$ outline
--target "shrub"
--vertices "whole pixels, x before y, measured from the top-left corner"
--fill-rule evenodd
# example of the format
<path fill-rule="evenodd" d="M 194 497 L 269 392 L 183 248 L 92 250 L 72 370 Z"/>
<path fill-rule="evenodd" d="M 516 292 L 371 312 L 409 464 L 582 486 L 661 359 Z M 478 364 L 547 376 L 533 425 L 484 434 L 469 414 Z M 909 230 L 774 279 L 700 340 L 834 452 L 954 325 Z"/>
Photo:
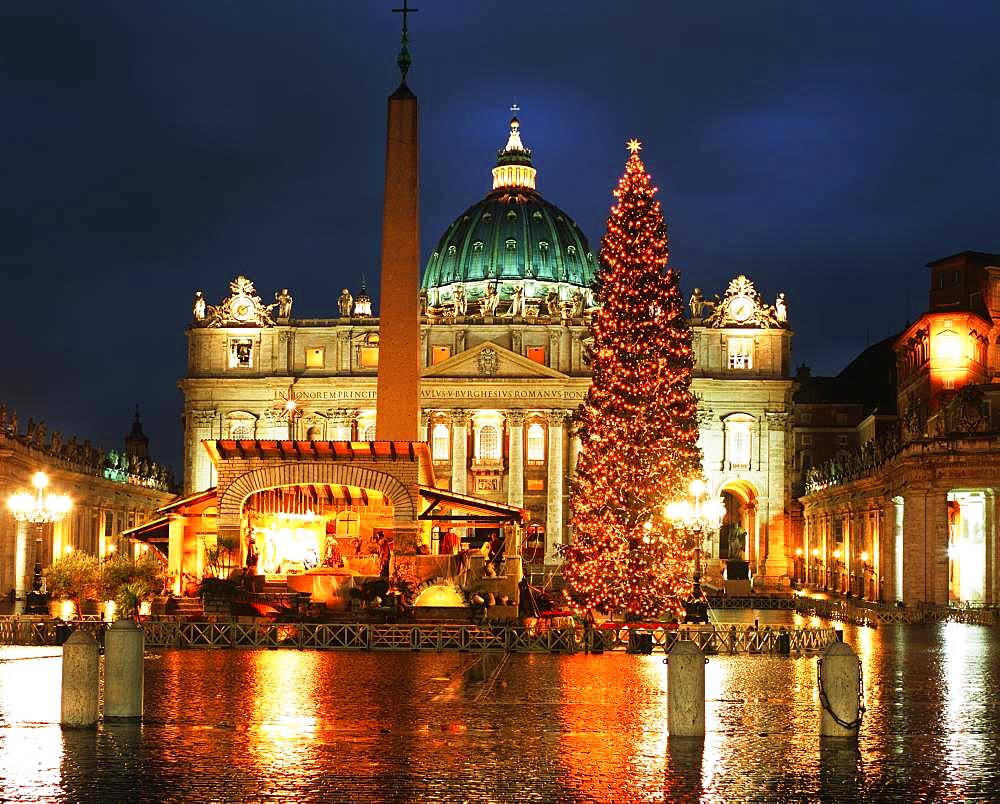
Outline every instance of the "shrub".
<path fill-rule="evenodd" d="M 100 590 L 101 570 L 97 557 L 83 551 L 74 551 L 59 558 L 44 570 L 46 585 L 53 597 L 76 600 L 89 599 L 96 599 Z"/>
<path fill-rule="evenodd" d="M 120 619 L 133 618 L 138 614 L 139 603 L 150 600 L 162 590 L 165 576 L 163 565 L 152 553 L 148 553 L 133 562 L 127 555 L 117 555 L 106 561 L 101 568 L 101 587 L 104 598 L 116 601 L 116 614 Z"/>

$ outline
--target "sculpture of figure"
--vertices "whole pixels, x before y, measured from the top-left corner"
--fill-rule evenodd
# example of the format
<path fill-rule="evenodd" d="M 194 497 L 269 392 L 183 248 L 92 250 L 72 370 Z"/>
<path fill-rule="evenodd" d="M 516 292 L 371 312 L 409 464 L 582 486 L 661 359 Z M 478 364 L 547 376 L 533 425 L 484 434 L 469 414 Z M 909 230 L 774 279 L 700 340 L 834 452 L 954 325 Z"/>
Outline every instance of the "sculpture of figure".
<path fill-rule="evenodd" d="M 700 288 L 695 287 L 689 301 L 689 305 L 691 310 L 691 315 L 693 319 L 701 319 L 705 305 L 705 301 L 702 295 Z"/>
<path fill-rule="evenodd" d="M 338 306 L 341 317 L 351 317 L 353 310 L 353 305 L 354 301 L 352 295 L 347 288 L 344 288 L 338 298 Z"/>
<path fill-rule="evenodd" d="M 202 291 L 197 291 L 195 294 L 193 309 L 193 314 L 196 321 L 204 321 L 206 317 L 206 310 L 207 306 Z"/>
<path fill-rule="evenodd" d="M 61 431 L 55 430 L 52 434 L 50 449 L 51 452 L 56 455 L 60 454 L 62 443 L 62 436 Z"/>
<path fill-rule="evenodd" d="M 584 306 L 585 302 L 583 293 L 579 289 L 575 289 L 571 296 L 571 311 L 572 317 L 577 318 L 582 317 L 584 310 Z"/>
<path fill-rule="evenodd" d="M 44 447 L 47 430 L 44 420 L 42 420 L 36 425 L 35 432 L 34 443 L 40 447 Z"/>
<path fill-rule="evenodd" d="M 547 292 L 545 302 L 547 311 L 550 318 L 554 318 L 558 317 L 560 312 L 559 305 L 558 292 L 552 289 Z"/>
<path fill-rule="evenodd" d="M 510 314 L 513 317 L 523 317 L 525 310 L 524 290 L 522 286 L 516 286 L 513 292 L 511 301 Z"/>
<path fill-rule="evenodd" d="M 35 423 L 33 417 L 29 417 L 27 425 L 26 435 L 29 442 L 33 442 L 35 433 Z"/>
<path fill-rule="evenodd" d="M 419 310 L 419 316 L 426 316 L 428 311 L 428 293 L 427 289 L 421 289 L 418 296 Z"/>
<path fill-rule="evenodd" d="M 9 428 L 9 432 L 15 437 L 18 433 L 18 418 L 16 410 L 12 410 L 10 417 Z"/>
<path fill-rule="evenodd" d="M 490 283 L 487 287 L 486 291 L 480 301 L 481 312 L 483 316 L 495 316 L 499 304 L 500 298 L 494 285 Z"/>
<path fill-rule="evenodd" d="M 274 294 L 278 305 L 278 317 L 282 319 L 288 319 L 291 314 L 293 299 L 287 288 L 283 288 Z"/>
<path fill-rule="evenodd" d="M 458 284 L 454 291 L 454 312 L 456 316 L 465 316 L 467 312 L 467 302 L 465 296 L 464 287 L 462 284 Z"/>
<path fill-rule="evenodd" d="M 785 295 L 783 292 L 779 292 L 776 299 L 774 307 L 775 311 L 775 318 L 779 324 L 783 324 L 787 323 L 787 309 L 785 299 Z"/>

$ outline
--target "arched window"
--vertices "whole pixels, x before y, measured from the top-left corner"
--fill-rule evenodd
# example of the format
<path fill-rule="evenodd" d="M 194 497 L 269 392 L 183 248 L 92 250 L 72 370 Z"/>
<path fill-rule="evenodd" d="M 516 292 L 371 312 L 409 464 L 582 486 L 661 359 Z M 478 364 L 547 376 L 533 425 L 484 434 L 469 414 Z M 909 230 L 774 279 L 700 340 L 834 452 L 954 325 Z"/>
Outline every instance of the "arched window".
<path fill-rule="evenodd" d="M 314 441 L 321 440 L 322 434 L 322 428 L 318 426 L 313 426 L 308 428 L 306 435 L 307 440 Z"/>
<path fill-rule="evenodd" d="M 432 458 L 436 461 L 447 461 L 449 457 L 450 436 L 448 428 L 445 424 L 439 423 L 432 428 Z"/>
<path fill-rule="evenodd" d="M 497 427 L 493 425 L 485 425 L 479 430 L 477 448 L 477 458 L 481 461 L 496 461 L 500 459 L 500 451 L 499 432 Z"/>
<path fill-rule="evenodd" d="M 725 459 L 731 469 L 750 469 L 752 450 L 752 430 L 753 420 L 750 416 L 743 414 L 734 414 L 727 417 L 724 422 L 725 432 Z"/>
<path fill-rule="evenodd" d="M 250 424 L 243 422 L 234 423 L 231 427 L 230 437 L 235 440 L 249 440 L 253 438 L 253 434 Z"/>
<path fill-rule="evenodd" d="M 541 463 L 545 461 L 545 432 L 543 426 L 537 423 L 533 423 L 528 427 L 527 434 L 527 461 Z"/>
<path fill-rule="evenodd" d="M 360 528 L 360 518 L 358 513 L 351 511 L 343 511 L 337 515 L 335 526 L 337 536 L 355 536 L 359 534 Z"/>
<path fill-rule="evenodd" d="M 375 424 L 373 423 L 364 427 L 361 432 L 361 441 L 374 441 L 376 438 L 376 433 Z"/>

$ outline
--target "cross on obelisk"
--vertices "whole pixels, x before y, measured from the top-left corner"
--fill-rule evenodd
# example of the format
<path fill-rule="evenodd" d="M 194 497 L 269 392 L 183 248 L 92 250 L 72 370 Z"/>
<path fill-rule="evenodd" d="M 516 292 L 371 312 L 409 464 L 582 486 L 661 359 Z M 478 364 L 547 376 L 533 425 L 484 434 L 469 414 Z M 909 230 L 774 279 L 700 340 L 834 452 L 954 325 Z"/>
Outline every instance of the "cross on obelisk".
<path fill-rule="evenodd" d="M 408 24 L 407 15 L 410 13 L 416 13 L 418 9 L 408 7 L 408 0 L 403 0 L 403 4 L 402 8 L 393 8 L 392 13 L 402 13 L 401 50 L 397 62 L 402 74 L 403 81 L 405 82 L 407 72 L 411 63 L 410 57 L 407 46 L 408 42 Z"/>

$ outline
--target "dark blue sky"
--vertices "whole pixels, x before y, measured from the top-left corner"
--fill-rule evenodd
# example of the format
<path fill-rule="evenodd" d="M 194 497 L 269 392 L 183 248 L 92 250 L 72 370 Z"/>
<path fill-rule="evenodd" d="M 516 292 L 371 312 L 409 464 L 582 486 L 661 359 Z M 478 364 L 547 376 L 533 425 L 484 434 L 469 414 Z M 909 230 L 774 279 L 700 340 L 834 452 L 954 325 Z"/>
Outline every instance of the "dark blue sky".
<path fill-rule="evenodd" d="M 713 3 L 417 0 L 411 23 L 413 66 L 409 79 L 422 107 L 422 249 L 426 257 L 450 221 L 487 191 L 496 149 L 504 144 L 511 100 L 520 103 L 523 139 L 534 150 L 540 192 L 575 217 L 597 250 L 629 137 L 639 137 L 667 213 L 673 262 L 685 285 L 719 293 L 738 272 L 750 275 L 766 298 L 784 290 L 794 331 L 794 360 L 833 374 L 864 346 L 896 330 L 926 304 L 927 261 L 964 249 L 1000 251 L 998 116 L 1000 5 L 992 1 L 944 3 L 717 2 Z M 0 10 L 0 84 L 2 88 L 0 262 L 7 298 L 0 328 L 6 363 L 0 399 L 56 429 L 111 447 L 121 442 L 138 401 L 156 454 L 179 466 L 181 397 L 175 382 L 185 374 L 185 334 L 195 289 L 217 303 L 236 273 L 248 274 L 268 300 L 278 286 L 291 288 L 298 317 L 333 316 L 340 287 L 357 288 L 363 272 L 377 288 L 386 97 L 397 84 L 398 17 L 391 2 L 173 0 L 169 3 L 8 3 Z"/>

